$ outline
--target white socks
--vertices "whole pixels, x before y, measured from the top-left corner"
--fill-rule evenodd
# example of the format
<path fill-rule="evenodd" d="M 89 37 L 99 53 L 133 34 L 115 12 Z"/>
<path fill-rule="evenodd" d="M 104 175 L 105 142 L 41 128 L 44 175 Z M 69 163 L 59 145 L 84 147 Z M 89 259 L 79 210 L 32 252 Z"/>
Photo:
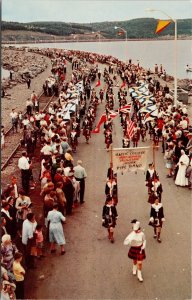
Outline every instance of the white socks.
<path fill-rule="evenodd" d="M 138 274 L 137 273 L 137 263 L 135 266 L 133 263 L 133 270 L 132 268 L 133 274 L 134 275 Z"/>
<path fill-rule="evenodd" d="M 140 282 L 143 282 L 142 273 L 141 275 L 141 270 L 138 270 L 137 272 L 137 276 Z"/>

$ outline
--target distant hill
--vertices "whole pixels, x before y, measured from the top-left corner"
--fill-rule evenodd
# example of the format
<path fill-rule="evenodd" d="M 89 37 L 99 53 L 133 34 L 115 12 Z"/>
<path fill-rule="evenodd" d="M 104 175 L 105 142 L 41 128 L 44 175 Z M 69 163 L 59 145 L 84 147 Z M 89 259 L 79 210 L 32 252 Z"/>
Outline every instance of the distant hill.
<path fill-rule="evenodd" d="M 100 32 L 100 39 L 120 39 L 125 38 L 123 34 L 117 32 L 121 30 L 115 30 L 114 27 L 116 26 L 124 28 L 127 32 L 127 39 L 149 39 L 166 37 L 172 38 L 174 35 L 174 23 L 170 24 L 166 29 L 162 31 L 159 35 L 155 34 L 155 30 L 157 25 L 157 20 L 153 18 L 141 18 L 125 21 L 90 23 L 80 24 L 76 23 L 54 22 L 35 22 L 25 23 L 11 22 L 1 21 L 2 41 L 6 41 L 26 39 L 30 39 L 31 35 L 35 34 L 35 36 L 38 36 L 42 39 L 52 36 L 70 38 L 75 38 L 75 34 L 81 39 L 86 39 L 91 36 L 94 37 Z M 178 22 L 178 38 L 188 38 L 192 36 L 192 19 L 179 19 Z M 25 32 L 25 35 L 21 34 Z"/>

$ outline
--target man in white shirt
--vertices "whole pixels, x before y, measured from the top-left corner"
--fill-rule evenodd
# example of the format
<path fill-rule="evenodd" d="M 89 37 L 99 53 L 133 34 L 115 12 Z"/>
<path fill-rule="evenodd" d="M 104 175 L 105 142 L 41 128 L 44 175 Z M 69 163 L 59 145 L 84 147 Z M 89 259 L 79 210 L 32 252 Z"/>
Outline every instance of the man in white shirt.
<path fill-rule="evenodd" d="M 28 98 L 26 102 L 26 106 L 27 114 L 30 115 L 32 114 L 33 104 L 32 100 Z"/>
<path fill-rule="evenodd" d="M 25 253 L 25 259 L 26 267 L 29 268 L 34 268 L 34 258 L 35 257 L 31 256 L 31 249 L 33 244 L 34 234 L 37 224 L 36 220 L 35 219 L 35 215 L 32 213 L 28 213 L 27 215 L 27 219 L 23 222 L 22 231 L 22 244 L 24 245 Z"/>
<path fill-rule="evenodd" d="M 40 152 L 43 154 L 44 158 L 47 157 L 51 157 L 53 151 L 52 150 L 51 144 L 50 141 L 47 141 L 45 145 L 45 147 L 44 145 Z"/>
<path fill-rule="evenodd" d="M 18 121 L 18 113 L 14 110 L 16 109 L 12 109 L 12 112 L 10 114 L 12 126 L 13 132 L 14 134 L 14 129 L 17 133 Z"/>
<path fill-rule="evenodd" d="M 188 128 L 188 124 L 186 119 L 185 121 L 185 119 L 183 116 L 179 124 L 182 128 L 184 130 Z"/>
<path fill-rule="evenodd" d="M 30 165 L 28 160 L 26 151 L 24 151 L 22 152 L 22 156 L 23 157 L 19 158 L 18 162 L 18 166 L 21 171 L 22 187 L 26 194 L 27 196 L 29 193 L 29 189 L 30 173 Z"/>
<path fill-rule="evenodd" d="M 30 122 L 27 116 L 26 115 L 22 122 L 23 126 L 26 126 L 30 124 Z"/>
<path fill-rule="evenodd" d="M 82 161 L 80 160 L 77 161 L 77 166 L 74 167 L 74 176 L 77 181 L 79 181 L 80 185 L 80 202 L 81 204 L 84 203 L 84 199 L 85 183 L 85 179 L 87 176 L 87 174 L 84 167 L 82 167 Z"/>

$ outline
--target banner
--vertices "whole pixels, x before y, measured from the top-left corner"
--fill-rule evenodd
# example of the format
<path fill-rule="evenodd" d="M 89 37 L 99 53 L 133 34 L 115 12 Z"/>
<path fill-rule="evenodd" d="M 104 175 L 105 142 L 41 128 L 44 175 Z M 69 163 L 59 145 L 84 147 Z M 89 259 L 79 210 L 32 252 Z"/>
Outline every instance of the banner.
<path fill-rule="evenodd" d="M 147 158 L 148 152 L 150 147 L 139 147 L 137 148 L 116 148 L 112 149 L 112 153 L 113 167 L 114 173 L 119 172 L 135 171 L 139 169 L 140 170 L 146 170 L 147 166 Z"/>

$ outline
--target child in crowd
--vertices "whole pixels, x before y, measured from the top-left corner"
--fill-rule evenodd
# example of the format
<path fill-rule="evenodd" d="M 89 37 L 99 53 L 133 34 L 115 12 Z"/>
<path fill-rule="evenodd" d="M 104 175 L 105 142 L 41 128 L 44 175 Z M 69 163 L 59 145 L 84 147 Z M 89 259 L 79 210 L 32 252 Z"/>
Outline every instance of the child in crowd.
<path fill-rule="evenodd" d="M 36 240 L 37 256 L 39 258 L 44 257 L 43 252 L 43 246 L 44 238 L 42 230 L 42 225 L 38 224 L 36 227 L 36 231 L 35 232 L 36 236 Z"/>

